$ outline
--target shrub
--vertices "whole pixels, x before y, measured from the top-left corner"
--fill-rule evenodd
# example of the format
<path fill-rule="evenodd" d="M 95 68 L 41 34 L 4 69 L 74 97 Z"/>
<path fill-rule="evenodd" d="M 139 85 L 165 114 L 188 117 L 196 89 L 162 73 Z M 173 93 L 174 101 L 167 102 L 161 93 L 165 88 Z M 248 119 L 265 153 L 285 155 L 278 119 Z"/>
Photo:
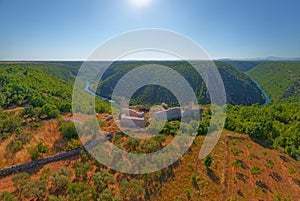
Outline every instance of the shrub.
<path fill-rule="evenodd" d="M 243 161 L 240 159 L 235 159 L 232 164 L 232 166 L 237 167 L 242 167 L 243 165 Z"/>
<path fill-rule="evenodd" d="M 262 169 L 257 165 L 256 164 L 252 166 L 251 170 L 251 174 L 254 175 L 258 175 L 262 173 Z"/>
<path fill-rule="evenodd" d="M 34 161 L 42 158 L 41 157 L 41 156 L 39 152 L 38 151 L 37 147 L 32 147 L 28 149 L 28 152 L 30 155 L 31 160 Z"/>
<path fill-rule="evenodd" d="M 232 148 L 231 151 L 234 155 L 240 155 L 238 154 L 243 153 L 242 150 L 236 148 Z"/>
<path fill-rule="evenodd" d="M 236 145 L 237 144 L 237 140 L 235 139 L 234 139 L 231 141 L 233 145 Z"/>
<path fill-rule="evenodd" d="M 296 171 L 294 167 L 290 167 L 289 170 L 290 175 L 291 174 L 295 174 L 296 172 Z"/>
<path fill-rule="evenodd" d="M 234 184 L 237 184 L 238 181 L 236 176 L 233 176 L 232 180 Z"/>
<path fill-rule="evenodd" d="M 265 149 L 262 153 L 265 157 L 268 153 Z"/>
<path fill-rule="evenodd" d="M 60 113 L 56 106 L 48 104 L 45 104 L 42 108 L 41 113 L 42 115 L 46 115 L 47 117 L 47 119 L 56 118 L 58 117 Z"/>
<path fill-rule="evenodd" d="M 13 184 L 19 194 L 19 197 L 25 185 L 27 185 L 29 181 L 30 177 L 31 176 L 27 173 L 21 173 L 14 175 L 12 179 Z"/>
<path fill-rule="evenodd" d="M 81 146 L 78 142 L 78 140 L 74 139 L 72 139 L 68 141 L 67 145 L 65 150 L 68 151 L 75 150 L 81 147 Z"/>
<path fill-rule="evenodd" d="M 271 160 L 267 159 L 265 166 L 271 169 L 274 167 L 274 162 Z"/>
<path fill-rule="evenodd" d="M 250 153 L 249 155 L 249 159 L 252 160 L 256 157 L 254 153 Z"/>
<path fill-rule="evenodd" d="M 38 142 L 37 149 L 39 153 L 44 153 L 42 154 L 47 153 L 49 152 L 49 148 L 41 142 L 39 144 Z"/>
<path fill-rule="evenodd" d="M 191 200 L 191 190 L 190 189 L 186 189 L 185 192 L 188 199 L 189 200 Z"/>
<path fill-rule="evenodd" d="M 11 144 L 11 148 L 14 153 L 15 153 L 21 150 L 23 146 L 23 142 L 20 140 L 15 140 L 17 141 L 12 141 Z"/>
<path fill-rule="evenodd" d="M 197 175 L 196 174 L 192 174 L 191 179 L 191 184 L 195 186 L 196 186 L 199 179 Z"/>
<path fill-rule="evenodd" d="M 125 180 L 121 181 L 120 186 L 120 192 L 123 197 L 123 200 L 139 200 L 144 198 L 145 190 L 142 184 L 139 180 L 133 179 L 129 180 Z"/>
<path fill-rule="evenodd" d="M 68 139 L 78 139 L 78 136 L 76 128 L 73 122 L 63 122 L 60 127 L 59 131 L 61 132 L 62 136 Z"/>
<path fill-rule="evenodd" d="M 206 156 L 204 162 L 204 163 L 207 168 L 211 166 L 212 162 L 212 158 L 210 154 Z"/>
<path fill-rule="evenodd" d="M 6 191 L 4 192 L 0 195 L 0 200 L 5 201 L 16 201 L 18 200 L 14 197 L 15 196 L 10 193 Z"/>

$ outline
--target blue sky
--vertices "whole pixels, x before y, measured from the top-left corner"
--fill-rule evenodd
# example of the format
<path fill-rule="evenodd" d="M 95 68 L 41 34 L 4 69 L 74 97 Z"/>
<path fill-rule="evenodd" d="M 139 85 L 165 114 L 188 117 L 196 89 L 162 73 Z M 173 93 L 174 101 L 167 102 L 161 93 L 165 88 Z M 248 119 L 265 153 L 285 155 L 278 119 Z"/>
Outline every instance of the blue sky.
<path fill-rule="evenodd" d="M 237 0 L 151 0 L 144 6 L 138 6 L 131 2 L 139 0 L 0 0 L 0 60 L 7 60 L 19 59 L 24 60 L 49 60 L 56 59 L 65 60 L 86 59 L 90 53 L 102 43 L 116 35 L 132 30 L 146 28 L 160 28 L 175 31 L 185 35 L 195 41 L 213 58 L 251 58 L 272 56 L 289 57 L 300 57 L 300 0 L 253 0 L 249 1 Z"/>

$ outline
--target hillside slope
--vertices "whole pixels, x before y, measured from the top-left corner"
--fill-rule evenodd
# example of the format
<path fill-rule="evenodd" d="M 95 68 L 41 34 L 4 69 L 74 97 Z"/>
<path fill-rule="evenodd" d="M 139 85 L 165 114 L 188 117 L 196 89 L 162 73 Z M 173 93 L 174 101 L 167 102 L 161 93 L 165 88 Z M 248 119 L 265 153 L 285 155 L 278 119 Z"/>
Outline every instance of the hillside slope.
<path fill-rule="evenodd" d="M 270 97 L 271 101 L 275 102 L 282 101 L 286 101 L 291 102 L 300 101 L 300 62 L 266 62 L 261 64 L 246 73 L 253 79 L 257 81 Z"/>
<path fill-rule="evenodd" d="M 224 131 L 219 142 L 211 154 L 213 163 L 208 170 L 204 165 L 203 160 L 198 160 L 198 155 L 200 147 L 203 142 L 203 137 L 198 137 L 191 151 L 186 154 L 181 160 L 181 162 L 174 171 L 174 175 L 168 182 L 163 184 L 161 188 L 156 194 L 151 197 L 151 201 L 180 200 L 191 200 L 195 201 L 208 200 L 263 200 L 268 201 L 289 199 L 292 200 L 299 200 L 300 196 L 296 192 L 300 191 L 300 176 L 299 172 L 300 164 L 279 151 L 267 149 L 252 141 L 248 136 Z M 254 166 L 261 170 L 256 172 Z M 197 180 L 193 182 L 193 177 Z"/>
<path fill-rule="evenodd" d="M 260 104 L 264 103 L 265 98 L 260 90 L 250 78 L 228 63 L 222 62 L 216 62 L 217 67 L 223 79 L 227 96 L 227 102 L 236 105 L 250 105 L 256 103 Z M 102 82 L 98 88 L 97 93 L 101 96 L 110 98 L 115 86 L 122 77 L 128 72 L 138 66 L 150 64 L 146 62 L 118 62 L 112 65 L 111 65 L 102 78 Z M 187 62 L 155 62 L 158 64 L 167 66 L 179 72 L 190 84 L 198 97 L 199 103 L 206 104 L 210 102 L 209 94 L 204 83 L 202 78 L 198 74 Z M 163 101 L 172 105 L 176 104 L 176 99 L 169 91 L 164 88 L 152 85 L 140 88 L 133 96 L 132 104 L 159 104 Z"/>

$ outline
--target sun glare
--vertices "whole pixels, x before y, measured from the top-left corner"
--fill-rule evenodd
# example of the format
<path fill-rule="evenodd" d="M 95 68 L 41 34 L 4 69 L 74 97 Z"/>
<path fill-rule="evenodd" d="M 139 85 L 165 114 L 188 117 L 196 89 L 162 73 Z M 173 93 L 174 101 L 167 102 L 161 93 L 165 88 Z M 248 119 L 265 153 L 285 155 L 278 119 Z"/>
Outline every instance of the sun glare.
<path fill-rule="evenodd" d="M 150 4 L 151 0 L 129 0 L 131 4 L 137 7 L 144 7 Z"/>

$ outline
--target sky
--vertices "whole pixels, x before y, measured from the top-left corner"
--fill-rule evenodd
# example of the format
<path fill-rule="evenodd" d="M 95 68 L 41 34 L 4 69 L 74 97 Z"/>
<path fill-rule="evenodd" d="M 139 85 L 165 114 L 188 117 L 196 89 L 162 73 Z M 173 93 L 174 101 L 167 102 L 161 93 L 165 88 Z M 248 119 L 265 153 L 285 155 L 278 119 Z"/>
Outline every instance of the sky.
<path fill-rule="evenodd" d="M 271 56 L 286 57 L 300 57 L 300 0 L 253 0 L 249 1 L 233 0 L 111 0 L 0 0 L 0 60 L 84 60 L 100 45 L 109 39 L 122 33 L 137 29 L 154 28 L 170 30 L 185 35 L 199 44 L 211 58 L 261 58 Z"/>

